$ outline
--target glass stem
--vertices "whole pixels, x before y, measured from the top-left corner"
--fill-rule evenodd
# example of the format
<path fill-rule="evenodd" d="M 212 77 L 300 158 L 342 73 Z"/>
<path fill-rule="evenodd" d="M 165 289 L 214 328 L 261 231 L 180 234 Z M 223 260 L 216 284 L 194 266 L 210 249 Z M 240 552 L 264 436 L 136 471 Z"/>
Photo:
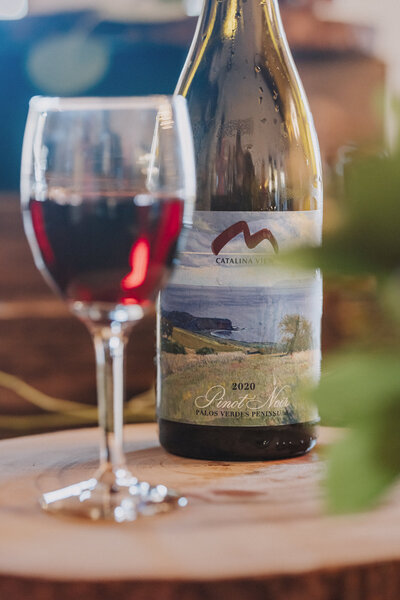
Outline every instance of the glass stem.
<path fill-rule="evenodd" d="M 123 447 L 123 417 L 124 395 L 124 362 L 127 339 L 126 333 L 121 325 L 112 323 L 112 326 L 103 327 L 92 330 L 95 348 L 99 421 L 102 438 L 100 450 L 100 477 L 115 476 L 116 471 L 126 468 Z"/>

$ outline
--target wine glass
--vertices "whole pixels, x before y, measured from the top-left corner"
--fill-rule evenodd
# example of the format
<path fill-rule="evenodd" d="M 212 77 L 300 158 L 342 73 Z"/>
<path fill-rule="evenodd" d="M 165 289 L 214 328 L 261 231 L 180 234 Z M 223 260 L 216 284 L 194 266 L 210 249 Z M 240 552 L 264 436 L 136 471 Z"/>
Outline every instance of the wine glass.
<path fill-rule="evenodd" d="M 93 338 L 95 347 L 99 422 L 102 434 L 99 468 L 91 479 L 42 495 L 41 504 L 46 511 L 86 517 L 95 520 L 134 521 L 139 515 L 152 515 L 186 505 L 186 499 L 163 486 L 140 482 L 128 471 L 123 450 L 124 354 L 128 337 L 135 324 L 153 307 L 159 290 L 165 285 L 181 239 L 181 230 L 190 227 L 195 195 L 195 173 L 193 143 L 186 103 L 183 97 L 152 96 L 131 98 L 35 98 L 31 99 L 23 146 L 21 178 L 21 192 L 24 226 L 37 266 L 50 286 L 65 300 L 73 313 L 86 324 Z"/>

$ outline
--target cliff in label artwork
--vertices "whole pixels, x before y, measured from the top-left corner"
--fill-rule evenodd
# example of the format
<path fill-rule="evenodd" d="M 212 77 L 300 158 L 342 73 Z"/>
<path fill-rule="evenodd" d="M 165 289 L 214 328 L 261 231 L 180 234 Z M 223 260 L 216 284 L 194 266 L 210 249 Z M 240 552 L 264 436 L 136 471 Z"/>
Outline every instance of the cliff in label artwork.
<path fill-rule="evenodd" d="M 173 311 L 168 312 L 164 312 L 164 316 L 173 326 L 193 332 L 211 331 L 215 330 L 234 331 L 235 329 L 232 324 L 231 320 L 222 318 L 204 317 L 196 317 L 187 312 Z"/>

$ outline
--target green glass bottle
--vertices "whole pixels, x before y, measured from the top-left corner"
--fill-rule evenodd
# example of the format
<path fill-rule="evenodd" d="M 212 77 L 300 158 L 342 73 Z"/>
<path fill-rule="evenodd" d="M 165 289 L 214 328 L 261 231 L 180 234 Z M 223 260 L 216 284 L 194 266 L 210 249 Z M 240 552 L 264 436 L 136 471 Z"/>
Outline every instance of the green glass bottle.
<path fill-rule="evenodd" d="M 298 392 L 305 380 L 318 381 L 320 365 L 320 323 L 322 308 L 322 282 L 319 274 L 279 267 L 278 254 L 286 249 L 320 244 L 322 224 L 322 180 L 319 147 L 307 100 L 287 44 L 276 0 L 206 0 L 193 42 L 176 91 L 187 98 L 194 132 L 197 167 L 197 201 L 193 228 L 178 267 L 167 289 L 161 294 L 158 323 L 158 413 L 161 444 L 170 452 L 189 457 L 222 460 L 258 460 L 282 458 L 301 454 L 314 447 L 318 420 L 317 409 L 308 404 Z"/>

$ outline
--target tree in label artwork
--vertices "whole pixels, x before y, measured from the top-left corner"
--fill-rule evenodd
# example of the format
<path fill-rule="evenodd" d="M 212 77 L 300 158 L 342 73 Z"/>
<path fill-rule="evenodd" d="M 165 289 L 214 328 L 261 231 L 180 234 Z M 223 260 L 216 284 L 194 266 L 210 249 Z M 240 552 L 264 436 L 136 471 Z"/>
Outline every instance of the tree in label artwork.
<path fill-rule="evenodd" d="M 178 342 L 173 340 L 172 337 L 174 328 L 172 323 L 166 318 L 162 316 L 161 323 L 161 337 L 162 335 L 161 343 L 161 349 L 167 353 L 178 354 L 186 354 L 186 350 L 184 346 Z"/>
<path fill-rule="evenodd" d="M 310 322 L 306 319 L 298 314 L 286 315 L 280 322 L 279 327 L 282 334 L 282 342 L 286 349 L 286 353 L 291 355 L 296 352 L 306 351 L 312 348 L 312 327 Z"/>
<path fill-rule="evenodd" d="M 209 347 L 203 347 L 196 350 L 196 352 L 197 355 L 203 355 L 216 354 L 216 352 L 213 348 Z"/>
<path fill-rule="evenodd" d="M 171 338 L 171 337 L 173 333 L 173 324 L 166 317 L 162 317 L 161 320 L 161 334 L 163 338 Z"/>

